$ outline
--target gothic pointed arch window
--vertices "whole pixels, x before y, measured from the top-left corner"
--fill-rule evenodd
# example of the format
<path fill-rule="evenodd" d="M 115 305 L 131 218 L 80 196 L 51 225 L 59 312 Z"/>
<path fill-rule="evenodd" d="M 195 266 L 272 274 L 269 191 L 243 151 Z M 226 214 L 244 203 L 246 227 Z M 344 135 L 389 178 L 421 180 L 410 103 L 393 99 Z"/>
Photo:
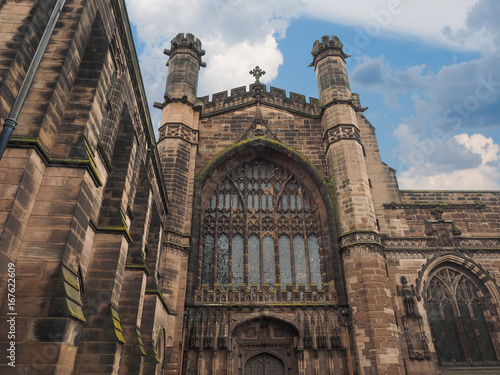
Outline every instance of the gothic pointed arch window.
<path fill-rule="evenodd" d="M 230 283 L 235 289 L 241 285 L 273 288 L 278 282 L 283 289 L 287 284 L 296 287 L 303 284 L 307 288 L 315 284 L 320 289 L 323 283 L 321 258 L 322 248 L 318 210 L 310 195 L 299 178 L 286 168 L 269 160 L 257 159 L 241 164 L 224 175 L 215 186 L 205 205 L 202 217 L 200 271 L 199 277 L 202 284 L 207 284 L 211 288 L 216 284 L 225 290 Z"/>
<path fill-rule="evenodd" d="M 444 366 L 488 365 L 499 364 L 492 334 L 493 332 L 485 296 L 487 291 L 484 285 L 476 276 L 461 267 L 451 264 L 447 264 L 434 271 L 430 276 L 426 294 L 426 301 L 432 333 L 437 353 L 441 363 Z"/>

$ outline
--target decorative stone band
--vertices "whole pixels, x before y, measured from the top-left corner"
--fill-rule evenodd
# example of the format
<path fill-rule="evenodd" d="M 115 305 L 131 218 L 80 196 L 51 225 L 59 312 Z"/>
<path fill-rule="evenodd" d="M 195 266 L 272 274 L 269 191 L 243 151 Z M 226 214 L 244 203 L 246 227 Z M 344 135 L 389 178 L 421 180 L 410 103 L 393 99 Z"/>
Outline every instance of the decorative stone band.
<path fill-rule="evenodd" d="M 352 255 L 361 254 L 378 253 L 382 254 L 383 253 L 383 249 L 380 245 L 373 243 L 368 244 L 364 243 L 360 243 L 356 244 L 353 244 L 346 247 L 341 248 L 340 251 L 342 256 L 344 257 L 348 257 Z"/>
<path fill-rule="evenodd" d="M 324 137 L 324 142 L 329 146 L 334 143 L 341 140 L 345 139 L 349 139 L 354 140 L 361 143 L 360 134 L 359 129 L 355 126 L 351 124 L 339 124 L 327 130 Z"/>
<path fill-rule="evenodd" d="M 179 123 L 168 123 L 164 125 L 159 129 L 159 141 L 160 141 L 166 138 L 178 138 L 192 144 L 197 144 L 198 140 L 198 132 L 183 124 Z"/>
<path fill-rule="evenodd" d="M 166 231 L 165 234 L 164 241 L 169 243 L 173 243 L 179 245 L 179 246 L 188 247 L 190 244 L 191 235 L 184 235 L 183 234 L 171 231 Z"/>
<path fill-rule="evenodd" d="M 389 209 L 443 209 L 482 209 L 486 206 L 484 202 L 477 201 L 470 203 L 398 203 L 394 202 L 383 204 L 384 208 Z"/>
<path fill-rule="evenodd" d="M 374 232 L 368 231 L 358 231 L 354 232 L 346 233 L 340 236 L 340 247 L 342 248 L 362 243 L 367 244 L 375 244 L 379 246 L 382 244 L 381 238 L 379 234 Z"/>
<path fill-rule="evenodd" d="M 373 253 L 382 253 L 383 251 L 380 235 L 374 232 L 360 231 L 348 233 L 341 235 L 339 242 L 340 244 L 340 251 L 343 256 L 349 256 L 354 254 Z"/>
<path fill-rule="evenodd" d="M 500 238 L 453 238 L 450 246 L 439 246 L 439 241 L 435 238 L 399 238 L 397 239 L 383 239 L 382 244 L 384 247 L 384 252 L 387 259 L 429 259 L 440 254 L 447 254 L 451 253 L 467 255 L 473 258 L 500 258 Z"/>
<path fill-rule="evenodd" d="M 176 232 L 166 231 L 163 244 L 165 249 L 168 253 L 174 254 L 178 256 L 188 256 L 190 251 L 190 236 L 181 234 Z"/>
<path fill-rule="evenodd" d="M 277 305 L 294 303 L 298 304 L 303 303 L 314 304 L 337 303 L 337 292 L 327 287 L 320 289 L 314 283 L 310 288 L 306 288 L 304 284 L 299 284 L 298 289 L 291 284 L 282 285 L 277 283 L 273 286 L 266 284 L 262 287 L 256 284 L 249 286 L 243 284 L 238 287 L 229 284 L 223 287 L 219 284 L 215 284 L 213 288 L 209 288 L 208 284 L 203 284 L 201 289 L 195 290 L 195 304 L 230 304 L 234 303 L 250 305 L 259 304 L 270 304 Z"/>
<path fill-rule="evenodd" d="M 437 238 L 400 238 L 396 239 L 382 239 L 382 244 L 386 251 L 411 250 L 435 250 L 438 246 Z M 464 250 L 495 250 L 500 251 L 500 238 L 453 238 L 453 243 L 449 248 Z"/>

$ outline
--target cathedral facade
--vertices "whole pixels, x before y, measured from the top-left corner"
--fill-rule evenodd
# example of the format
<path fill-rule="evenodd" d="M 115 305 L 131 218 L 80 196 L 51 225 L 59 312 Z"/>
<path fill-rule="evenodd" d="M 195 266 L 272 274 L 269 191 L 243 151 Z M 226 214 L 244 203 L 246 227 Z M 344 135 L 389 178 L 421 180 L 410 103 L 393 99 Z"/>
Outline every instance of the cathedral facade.
<path fill-rule="evenodd" d="M 153 130 L 124 1 L 72 0 L 5 0 L 0 3 L 0 119 L 5 126 L 0 139 L 0 368 L 1 374 L 205 374 L 209 375 L 450 374 L 497 373 L 500 359 L 500 191 L 400 191 L 394 170 L 381 161 L 375 133 L 357 94 L 351 93 L 342 43 L 336 36 L 325 36 L 312 44 L 311 65 L 316 74 L 319 100 L 261 84 L 262 69 L 254 68 L 250 85 L 200 98 L 197 94 L 198 77 L 204 65 L 202 43 L 192 34 L 177 34 L 166 51 L 168 69 L 164 99 L 154 105 L 162 114 L 157 137 Z"/>

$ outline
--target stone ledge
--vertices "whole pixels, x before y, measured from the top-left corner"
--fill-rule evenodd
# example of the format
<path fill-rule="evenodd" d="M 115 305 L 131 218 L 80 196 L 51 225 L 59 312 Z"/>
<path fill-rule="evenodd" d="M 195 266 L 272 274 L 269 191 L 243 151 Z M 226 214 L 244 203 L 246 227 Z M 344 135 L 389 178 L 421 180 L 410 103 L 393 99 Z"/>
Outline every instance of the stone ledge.
<path fill-rule="evenodd" d="M 88 171 L 97 188 L 103 186 L 102 180 L 97 170 L 97 167 L 91 151 L 86 142 L 85 144 L 85 148 L 88 158 L 86 159 L 64 158 L 55 158 L 51 157 L 41 142 L 37 138 L 23 137 L 11 137 L 8 142 L 9 147 L 28 148 L 34 148 L 38 155 L 39 155 L 46 165 L 51 166 L 57 166 L 73 168 L 82 168 Z"/>

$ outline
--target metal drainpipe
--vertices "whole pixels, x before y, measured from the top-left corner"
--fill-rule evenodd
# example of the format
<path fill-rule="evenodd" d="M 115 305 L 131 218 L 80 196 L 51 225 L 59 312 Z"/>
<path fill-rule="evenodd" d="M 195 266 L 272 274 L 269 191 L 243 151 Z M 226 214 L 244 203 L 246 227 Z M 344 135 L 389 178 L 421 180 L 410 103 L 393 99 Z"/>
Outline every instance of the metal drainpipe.
<path fill-rule="evenodd" d="M 0 135 L 0 160 L 1 160 L 9 139 L 13 131 L 17 124 L 17 119 L 27 96 L 35 75 L 54 29 L 56 23 L 66 0 L 58 0 L 54 8 L 35 53 L 19 91 L 8 117 L 4 121 L 2 133 Z"/>

